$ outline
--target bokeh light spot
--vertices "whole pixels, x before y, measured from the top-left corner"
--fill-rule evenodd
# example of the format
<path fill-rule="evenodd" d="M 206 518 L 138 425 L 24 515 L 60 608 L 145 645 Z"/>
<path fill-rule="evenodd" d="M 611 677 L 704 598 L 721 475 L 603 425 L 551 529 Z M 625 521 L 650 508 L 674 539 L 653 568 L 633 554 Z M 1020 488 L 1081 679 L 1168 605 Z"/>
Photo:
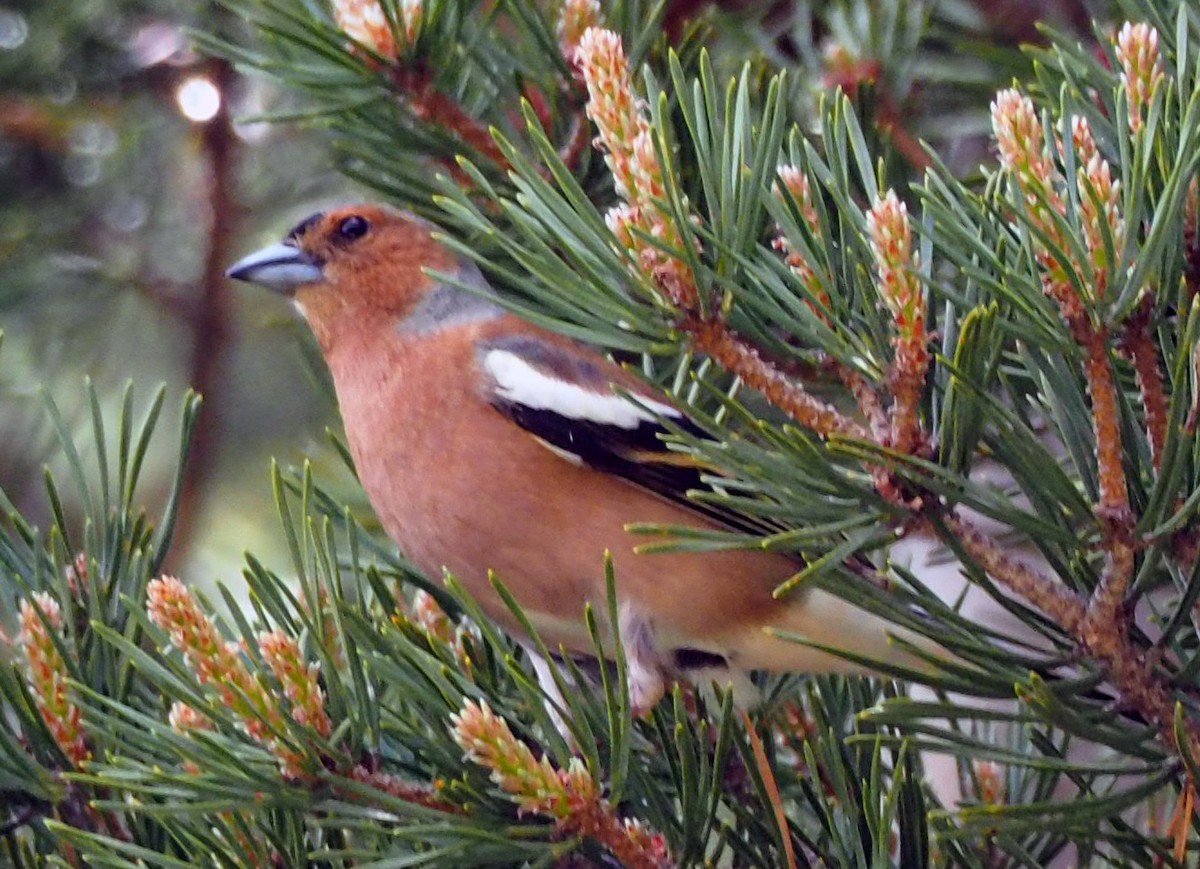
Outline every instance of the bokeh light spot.
<path fill-rule="evenodd" d="M 208 79 L 202 76 L 193 76 L 184 80 L 175 91 L 176 101 L 182 114 L 190 120 L 200 123 L 209 121 L 217 114 L 221 106 L 221 94 L 218 88 Z"/>
<path fill-rule="evenodd" d="M 20 47 L 26 40 L 28 36 L 28 25 L 24 16 L 17 12 L 10 10 L 0 10 L 0 49 L 12 50 Z"/>

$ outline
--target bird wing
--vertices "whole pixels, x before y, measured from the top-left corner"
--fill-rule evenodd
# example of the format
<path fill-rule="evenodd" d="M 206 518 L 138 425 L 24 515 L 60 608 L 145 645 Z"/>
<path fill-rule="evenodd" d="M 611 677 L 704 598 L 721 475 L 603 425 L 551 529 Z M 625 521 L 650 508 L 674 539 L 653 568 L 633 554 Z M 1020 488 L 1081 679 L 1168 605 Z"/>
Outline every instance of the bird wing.
<path fill-rule="evenodd" d="M 668 436 L 678 433 L 709 440 L 709 435 L 677 408 L 645 393 L 645 388 L 623 370 L 579 347 L 529 334 L 510 334 L 483 340 L 478 344 L 479 361 L 490 379 L 489 401 L 495 409 L 563 458 L 617 476 L 679 504 L 727 528 L 762 536 L 780 530 L 776 525 L 689 496 L 688 492 L 715 492 L 709 481 L 720 472 L 688 454 L 669 448 Z M 626 389 L 636 400 L 621 394 L 613 387 Z"/>

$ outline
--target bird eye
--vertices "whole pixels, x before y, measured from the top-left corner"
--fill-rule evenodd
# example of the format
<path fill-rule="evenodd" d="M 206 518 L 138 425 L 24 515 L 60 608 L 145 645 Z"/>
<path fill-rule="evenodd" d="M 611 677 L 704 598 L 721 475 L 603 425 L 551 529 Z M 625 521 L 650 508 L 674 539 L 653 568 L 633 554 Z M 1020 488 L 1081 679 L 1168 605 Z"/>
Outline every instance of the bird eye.
<path fill-rule="evenodd" d="M 339 224 L 337 230 L 338 236 L 342 239 L 350 241 L 360 238 L 366 234 L 369 228 L 369 223 L 365 218 L 355 215 L 343 219 Z"/>

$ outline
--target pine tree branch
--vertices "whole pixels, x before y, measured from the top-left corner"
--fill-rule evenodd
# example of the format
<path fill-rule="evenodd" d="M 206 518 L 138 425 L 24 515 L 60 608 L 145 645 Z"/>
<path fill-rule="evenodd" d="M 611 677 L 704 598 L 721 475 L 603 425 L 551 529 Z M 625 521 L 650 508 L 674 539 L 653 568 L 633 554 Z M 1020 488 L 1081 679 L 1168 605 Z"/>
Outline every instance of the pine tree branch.
<path fill-rule="evenodd" d="M 734 332 L 718 314 L 704 315 L 692 309 L 681 317 L 680 328 L 687 334 L 694 349 L 710 356 L 727 371 L 736 375 L 800 425 L 824 437 L 836 434 L 857 438 L 868 438 L 866 430 L 827 403 L 821 401 L 806 391 L 802 385 L 788 378 L 755 348 Z"/>
<path fill-rule="evenodd" d="M 1087 605 L 1074 593 L 1063 589 L 1049 577 L 1008 557 L 998 543 L 960 515 L 952 514 L 940 519 L 963 550 L 993 579 L 1046 614 L 1103 666 L 1119 694 L 1122 707 L 1136 711 L 1157 730 L 1164 745 L 1176 753 L 1186 751 L 1192 757 L 1200 757 L 1200 727 L 1190 720 L 1184 723 L 1185 745 L 1178 744 L 1175 729 L 1175 704 L 1163 678 L 1156 670 L 1150 657 L 1135 647 L 1118 613 L 1133 569 L 1133 548 L 1123 543 L 1112 543 L 1101 585 Z"/>
<path fill-rule="evenodd" d="M 1022 599 L 1027 601 L 1047 615 L 1069 635 L 1078 635 L 1086 617 L 1086 606 L 1080 598 L 1050 577 L 1009 556 L 1005 548 L 995 538 L 980 531 L 970 520 L 956 512 L 941 518 L 941 522 L 962 550 L 969 555 L 984 572 Z"/>
<path fill-rule="evenodd" d="M 1068 321 L 1072 332 L 1084 351 L 1084 372 L 1091 404 L 1099 484 L 1099 500 L 1096 506 L 1097 515 L 1113 527 L 1128 528 L 1133 521 L 1123 463 L 1123 455 L 1115 386 L 1109 361 L 1109 331 L 1102 327 L 1096 328 L 1081 319 L 1072 323 Z"/>
<path fill-rule="evenodd" d="M 492 162 L 502 172 L 511 168 L 506 157 L 497 145 L 488 129 L 468 114 L 461 105 L 438 90 L 432 74 L 423 64 L 410 64 L 399 63 L 392 68 L 391 77 L 396 90 L 404 103 L 418 119 L 452 133 L 463 143 Z M 442 161 L 452 173 L 457 173 L 457 162 L 447 155 Z"/>
<path fill-rule="evenodd" d="M 1160 467 L 1167 434 L 1168 418 L 1168 403 L 1156 345 L 1150 333 L 1151 320 L 1155 307 L 1155 295 L 1148 290 L 1137 307 L 1123 325 L 1121 345 L 1133 364 L 1144 413 L 1144 425 L 1151 451 L 1152 467 L 1157 471 Z"/>

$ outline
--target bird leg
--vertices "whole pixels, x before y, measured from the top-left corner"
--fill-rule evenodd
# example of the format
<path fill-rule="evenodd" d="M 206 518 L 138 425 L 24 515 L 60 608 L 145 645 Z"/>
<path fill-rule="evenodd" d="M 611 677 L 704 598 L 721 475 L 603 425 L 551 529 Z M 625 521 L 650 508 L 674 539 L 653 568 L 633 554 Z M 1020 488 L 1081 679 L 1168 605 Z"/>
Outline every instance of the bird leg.
<path fill-rule="evenodd" d="M 656 643 L 652 621 L 630 601 L 621 604 L 618 614 L 620 637 L 625 659 L 630 706 L 634 716 L 640 717 L 648 713 L 664 694 L 664 663 Z"/>
<path fill-rule="evenodd" d="M 666 664 L 659 651 L 656 641 L 652 621 L 632 603 L 626 601 L 619 607 L 618 620 L 622 650 L 625 658 L 629 701 L 633 716 L 640 717 L 648 714 L 665 693 L 665 680 Z M 555 728 L 569 743 L 574 744 L 574 739 L 563 713 L 568 707 L 554 675 L 553 665 L 529 644 L 521 643 L 533 669 L 537 682 L 545 697 L 544 706 Z M 561 670 L 562 677 L 570 681 L 570 675 Z"/>
<path fill-rule="evenodd" d="M 521 644 L 533 668 L 539 686 L 545 696 L 544 706 L 556 730 L 569 744 L 574 745 L 574 738 L 562 713 L 568 708 L 564 697 L 554 677 L 552 665 L 530 645 Z M 570 672 L 562 671 L 562 678 L 571 682 Z"/>

